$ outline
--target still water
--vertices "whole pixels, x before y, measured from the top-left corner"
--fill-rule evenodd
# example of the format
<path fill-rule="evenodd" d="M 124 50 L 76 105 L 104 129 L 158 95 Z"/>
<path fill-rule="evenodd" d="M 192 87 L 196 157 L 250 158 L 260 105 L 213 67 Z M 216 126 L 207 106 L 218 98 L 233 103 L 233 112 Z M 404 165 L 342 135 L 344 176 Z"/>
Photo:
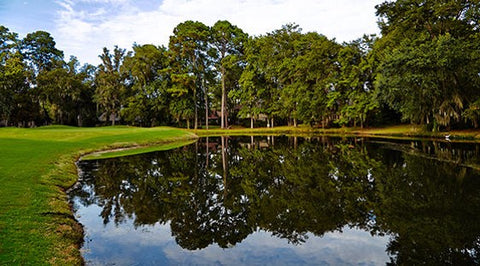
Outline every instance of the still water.
<path fill-rule="evenodd" d="M 443 264 L 479 264 L 480 254 L 480 148 L 478 144 L 367 139 L 298 138 L 290 137 L 219 137 L 200 139 L 197 143 L 173 150 L 104 160 L 79 162 L 81 183 L 69 193 L 77 218 L 85 227 L 85 242 L 81 251 L 88 265 L 328 265 Z"/>

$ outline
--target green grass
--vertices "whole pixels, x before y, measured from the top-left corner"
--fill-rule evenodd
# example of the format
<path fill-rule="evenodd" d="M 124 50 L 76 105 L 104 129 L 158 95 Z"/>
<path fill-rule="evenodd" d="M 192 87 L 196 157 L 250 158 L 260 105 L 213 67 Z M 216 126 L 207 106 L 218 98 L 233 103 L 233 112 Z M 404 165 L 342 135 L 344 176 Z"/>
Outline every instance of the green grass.
<path fill-rule="evenodd" d="M 83 237 L 82 229 L 73 218 L 71 209 L 68 203 L 65 189 L 74 184 L 78 178 L 74 162 L 81 156 L 94 151 L 134 147 L 140 147 L 142 150 L 126 150 L 121 153 L 103 154 L 101 156 L 109 157 L 174 147 L 195 139 L 195 135 L 182 130 L 171 128 L 153 128 L 149 129 L 124 127 L 88 128 L 76 128 L 59 126 L 32 129 L 0 128 L 0 265 L 43 265 L 48 264 L 63 265 L 82 264 L 78 246 Z M 169 145 L 161 147 L 161 143 Z"/>

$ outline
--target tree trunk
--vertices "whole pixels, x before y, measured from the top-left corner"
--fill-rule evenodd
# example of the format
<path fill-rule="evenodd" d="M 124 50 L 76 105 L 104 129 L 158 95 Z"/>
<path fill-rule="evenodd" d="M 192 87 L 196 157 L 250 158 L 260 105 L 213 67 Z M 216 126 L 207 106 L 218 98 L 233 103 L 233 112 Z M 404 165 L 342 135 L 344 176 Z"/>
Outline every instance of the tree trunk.
<path fill-rule="evenodd" d="M 221 128 L 223 128 L 227 127 L 226 123 L 225 123 L 227 119 L 226 118 L 226 99 L 225 76 L 225 69 L 222 65 L 221 70 L 221 80 L 222 90 L 221 109 Z"/>
<path fill-rule="evenodd" d="M 225 128 L 228 128 L 229 127 L 228 118 L 228 114 L 229 116 L 228 111 L 226 106 L 227 104 L 227 95 L 225 91 L 225 97 L 224 95 L 225 99 Z"/>
<path fill-rule="evenodd" d="M 297 127 L 297 120 L 298 119 L 294 118 L 294 127 Z"/>
<path fill-rule="evenodd" d="M 254 120 L 252 115 L 251 117 L 251 129 L 255 128 L 254 127 Z"/>
<path fill-rule="evenodd" d="M 196 87 L 196 83 L 195 81 L 194 96 L 194 129 L 197 130 L 198 126 L 198 112 L 197 99 L 196 90 L 197 92 Z"/>
<path fill-rule="evenodd" d="M 274 118 L 272 115 L 271 122 L 271 128 L 275 127 L 274 126 Z"/>
<path fill-rule="evenodd" d="M 115 111 L 112 111 L 110 118 L 112 121 L 111 120 L 112 124 L 110 125 L 115 126 L 116 115 Z"/>
<path fill-rule="evenodd" d="M 187 125 L 187 129 L 190 129 L 190 122 L 188 118 L 186 119 Z"/>
<path fill-rule="evenodd" d="M 207 87 L 205 85 L 205 80 L 204 78 L 202 82 L 203 84 L 204 90 L 205 106 L 205 123 L 207 131 L 208 129 L 208 125 L 209 121 L 208 118 L 209 114 L 208 103 L 208 96 Z"/>
<path fill-rule="evenodd" d="M 205 118 L 205 125 L 207 130 L 208 130 L 209 124 L 208 125 L 209 121 L 209 117 L 208 119 L 209 114 L 208 107 L 208 103 L 206 103 L 206 107 Z M 205 99 L 206 101 L 208 100 L 206 99 Z"/>

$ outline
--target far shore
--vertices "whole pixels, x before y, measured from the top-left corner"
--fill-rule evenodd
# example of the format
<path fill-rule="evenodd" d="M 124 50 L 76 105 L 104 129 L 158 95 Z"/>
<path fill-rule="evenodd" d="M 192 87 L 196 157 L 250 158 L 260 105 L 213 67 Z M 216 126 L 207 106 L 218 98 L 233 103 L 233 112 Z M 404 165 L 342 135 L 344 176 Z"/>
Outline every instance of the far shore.
<path fill-rule="evenodd" d="M 249 128 L 234 126 L 227 129 L 222 129 L 218 127 L 210 127 L 208 130 L 203 128 L 197 129 L 190 129 L 191 132 L 199 136 L 242 135 L 262 135 L 266 134 L 273 135 L 327 135 L 373 137 L 396 138 L 435 139 L 449 141 L 471 141 L 480 142 L 480 129 L 457 130 L 447 131 L 440 131 L 434 132 L 425 130 L 421 125 L 398 125 L 382 127 L 363 128 L 355 127 L 329 128 L 321 128 L 301 125 L 296 127 L 290 126 L 282 126 L 270 128 L 265 127 L 253 128 Z"/>

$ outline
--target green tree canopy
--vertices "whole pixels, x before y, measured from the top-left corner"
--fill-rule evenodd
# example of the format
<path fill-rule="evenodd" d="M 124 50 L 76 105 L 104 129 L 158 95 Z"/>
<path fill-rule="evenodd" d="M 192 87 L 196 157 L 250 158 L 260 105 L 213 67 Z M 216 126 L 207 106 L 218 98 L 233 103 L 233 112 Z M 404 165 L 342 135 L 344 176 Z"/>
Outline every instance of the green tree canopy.
<path fill-rule="evenodd" d="M 393 2 L 385 2 L 377 7 L 377 14 L 380 18 L 380 26 L 383 36 L 377 43 L 376 48 L 380 63 L 376 82 L 383 100 L 402 113 L 404 120 L 422 124 L 427 124 L 435 130 L 439 125 L 449 127 L 454 123 L 460 121 L 464 112 L 472 102 L 480 96 L 478 90 L 479 79 L 478 72 L 480 66 L 478 61 L 480 48 L 478 43 L 480 4 L 475 1 L 462 1 L 401 0 Z"/>
<path fill-rule="evenodd" d="M 111 121 L 111 125 L 115 125 L 121 107 L 122 101 L 126 91 L 125 80 L 125 74 L 121 69 L 125 56 L 126 50 L 115 46 L 112 54 L 107 48 L 103 48 L 103 54 L 99 56 L 102 61 L 98 68 L 95 80 L 96 85 L 95 100 L 104 110 L 103 117 L 104 115 L 107 121 Z"/>
<path fill-rule="evenodd" d="M 24 56 L 31 66 L 36 72 L 40 72 L 44 70 L 49 70 L 55 67 L 55 62 L 63 60 L 63 52 L 59 50 L 55 47 L 56 43 L 50 33 L 43 31 L 37 31 L 32 33 L 27 34 L 26 37 L 21 41 L 22 49 L 21 51 Z"/>
<path fill-rule="evenodd" d="M 237 67 L 243 53 L 243 47 L 248 37 L 241 29 L 227 21 L 217 21 L 211 29 L 211 44 L 216 51 L 215 66 L 216 69 L 219 73 L 221 81 L 221 128 L 228 127 L 228 115 L 227 104 L 229 91 L 238 81 L 241 70 Z M 235 75 L 236 72 L 239 75 Z"/>
<path fill-rule="evenodd" d="M 133 54 L 126 57 L 122 67 L 124 72 L 128 74 L 128 82 L 131 88 L 124 107 L 122 110 L 122 117 L 129 123 L 134 125 L 151 126 L 159 125 L 168 121 L 168 104 L 170 98 L 167 92 L 168 87 L 171 83 L 168 73 L 168 57 L 166 48 L 152 45 L 134 45 L 133 50 Z"/>
<path fill-rule="evenodd" d="M 193 114 L 194 125 L 195 130 L 198 126 L 198 109 L 200 105 L 199 100 L 203 97 L 199 97 L 203 86 L 205 77 L 203 73 L 206 69 L 208 48 L 209 28 L 201 22 L 187 21 L 179 24 L 174 30 L 173 34 L 170 38 L 169 45 L 171 60 L 172 81 L 174 84 L 172 88 L 172 93 L 177 95 L 176 99 L 185 102 L 192 101 L 188 104 L 175 105 L 176 114 L 182 113 L 181 117 L 186 120 L 189 125 L 190 114 Z M 192 99 L 180 99 L 177 97 L 185 96 Z M 182 108 L 191 108 L 191 111 Z"/>

